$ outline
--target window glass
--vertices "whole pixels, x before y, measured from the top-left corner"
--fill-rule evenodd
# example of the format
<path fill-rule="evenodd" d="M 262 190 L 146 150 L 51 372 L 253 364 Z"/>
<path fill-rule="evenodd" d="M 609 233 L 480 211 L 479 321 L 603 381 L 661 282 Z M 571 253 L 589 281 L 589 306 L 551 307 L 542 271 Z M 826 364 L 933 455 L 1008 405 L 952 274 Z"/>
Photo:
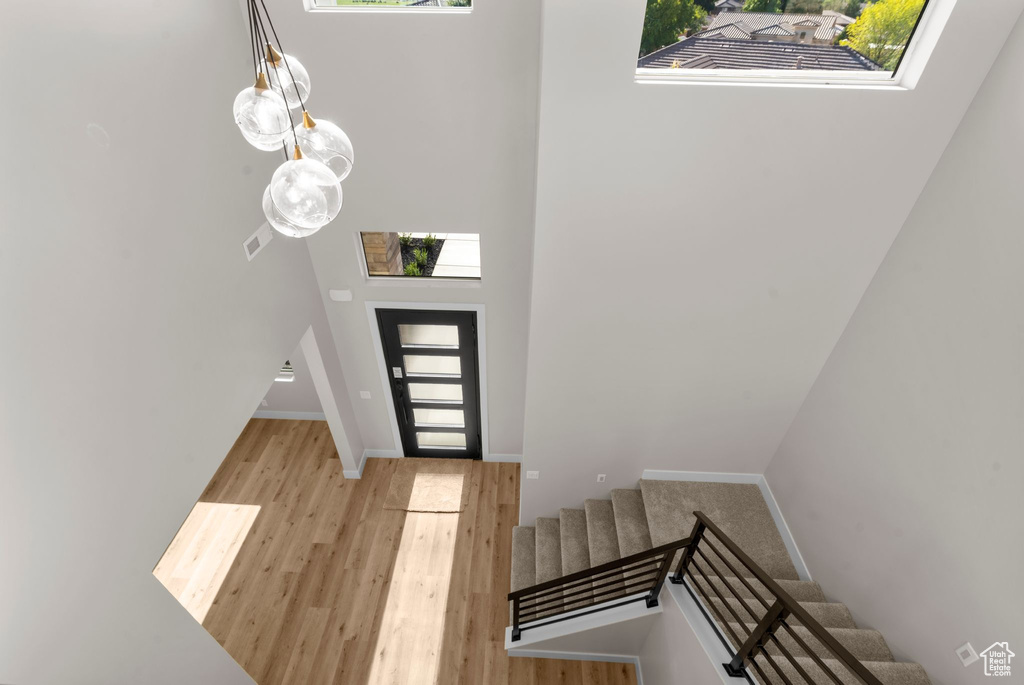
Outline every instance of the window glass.
<path fill-rule="evenodd" d="M 361 238 L 367 273 L 371 277 L 403 277 L 469 279 L 481 279 L 480 248 L 480 234 L 446 233 L 431 233 L 361 232 Z"/>
<path fill-rule="evenodd" d="M 887 75 L 895 72 L 904 54 L 928 0 L 880 0 L 864 3 L 857 0 L 648 0 L 638 64 L 643 69 L 749 70 L 802 70 Z"/>

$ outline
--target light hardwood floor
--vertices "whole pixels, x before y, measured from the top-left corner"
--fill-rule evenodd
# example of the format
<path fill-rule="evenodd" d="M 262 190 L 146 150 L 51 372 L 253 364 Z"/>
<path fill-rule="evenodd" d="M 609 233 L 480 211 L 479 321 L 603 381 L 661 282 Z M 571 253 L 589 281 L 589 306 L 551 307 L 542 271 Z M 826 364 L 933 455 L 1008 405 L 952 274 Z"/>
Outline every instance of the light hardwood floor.
<path fill-rule="evenodd" d="M 238 550 L 230 550 L 233 534 L 210 531 L 212 523 L 185 525 L 167 552 L 181 558 L 160 560 L 165 575 L 173 575 L 184 601 L 203 601 L 204 626 L 260 685 L 283 683 L 355 685 L 477 685 L 483 683 L 499 685 L 636 685 L 633 665 L 507 657 L 503 633 L 508 619 L 511 537 L 518 510 L 519 465 L 472 462 L 470 501 L 462 514 L 436 514 L 386 510 L 382 506 L 398 460 L 369 459 L 361 480 L 345 480 L 325 422 L 254 419 L 249 423 L 201 497 L 199 502 L 257 506 L 259 511 Z M 207 576 L 190 584 L 216 596 L 196 598 L 182 590 L 182 569 L 204 569 Z M 227 554 L 237 552 L 226 575 L 221 571 Z M 239 515 L 221 517 L 237 527 Z"/>

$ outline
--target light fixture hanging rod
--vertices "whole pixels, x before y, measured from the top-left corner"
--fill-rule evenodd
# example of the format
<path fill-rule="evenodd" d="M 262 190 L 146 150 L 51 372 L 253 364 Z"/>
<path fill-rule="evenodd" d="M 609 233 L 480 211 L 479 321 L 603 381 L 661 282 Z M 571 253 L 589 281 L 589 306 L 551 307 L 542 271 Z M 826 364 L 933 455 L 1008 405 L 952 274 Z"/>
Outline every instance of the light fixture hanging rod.
<path fill-rule="evenodd" d="M 285 53 L 283 46 L 276 32 L 276 30 L 265 4 L 264 0 L 259 0 L 268 24 L 269 24 L 275 41 L 281 53 Z M 286 67 L 302 111 L 305 112 L 305 107 L 298 90 L 298 86 L 286 57 L 282 59 Z M 268 39 L 267 44 L 268 48 L 273 48 Z M 250 0 L 254 5 L 256 0 Z M 264 35 L 266 35 L 265 28 Z"/>
<path fill-rule="evenodd" d="M 266 44 L 270 47 L 270 41 L 263 24 L 263 20 L 256 5 L 255 0 L 249 0 L 256 17 L 259 29 L 262 33 L 262 37 Z M 276 62 L 268 62 L 268 66 L 274 69 L 278 86 L 281 91 L 281 95 L 287 100 L 284 90 L 283 82 L 280 76 Z M 288 117 L 294 144 L 298 148 L 297 134 L 295 132 L 295 125 L 293 121 L 290 108 L 288 108 Z M 305 111 L 304 104 L 302 103 L 298 88 L 291 73 L 290 67 L 288 67 L 289 76 L 297 98 L 302 106 L 303 113 Z M 271 22 L 270 18 L 268 13 L 267 18 L 267 23 Z M 287 68 L 287 60 L 284 58 L 285 64 Z M 287 160 L 288 155 L 286 151 L 285 156 Z M 264 12 L 267 11 L 264 4 Z"/>

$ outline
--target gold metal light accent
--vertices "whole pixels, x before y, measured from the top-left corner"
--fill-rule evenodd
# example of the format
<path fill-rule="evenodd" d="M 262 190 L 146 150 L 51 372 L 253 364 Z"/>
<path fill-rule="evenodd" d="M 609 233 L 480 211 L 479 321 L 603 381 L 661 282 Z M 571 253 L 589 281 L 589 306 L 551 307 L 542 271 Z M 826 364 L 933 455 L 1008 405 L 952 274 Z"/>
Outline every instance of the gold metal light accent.
<path fill-rule="evenodd" d="M 299 145 L 296 144 L 294 147 L 294 152 L 293 159 L 295 160 L 299 160 L 303 158 Z"/>
<path fill-rule="evenodd" d="M 310 116 L 307 111 L 303 111 L 303 124 L 306 129 L 311 129 L 316 126 L 316 122 Z"/>
<path fill-rule="evenodd" d="M 265 90 L 269 89 L 269 86 L 265 76 L 262 72 L 260 72 L 255 82 L 254 88 L 258 90 Z"/>
<path fill-rule="evenodd" d="M 266 58 L 269 63 L 273 65 L 279 64 L 282 60 L 282 54 L 275 49 L 271 43 L 267 43 L 266 50 Z"/>

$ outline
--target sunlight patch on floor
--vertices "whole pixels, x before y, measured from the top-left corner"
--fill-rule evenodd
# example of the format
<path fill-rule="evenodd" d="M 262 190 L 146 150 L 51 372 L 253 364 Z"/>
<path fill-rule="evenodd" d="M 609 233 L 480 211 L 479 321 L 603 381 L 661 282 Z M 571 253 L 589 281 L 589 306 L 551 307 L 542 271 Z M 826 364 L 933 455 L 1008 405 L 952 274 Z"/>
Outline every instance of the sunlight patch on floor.
<path fill-rule="evenodd" d="M 409 511 L 432 512 L 459 512 L 465 478 L 462 474 L 422 473 L 416 473 L 413 488 L 407 508 Z"/>
<path fill-rule="evenodd" d="M 260 510 L 260 506 L 224 503 L 198 502 L 192 510 L 152 573 L 199 623 L 203 622 L 237 554 Z"/>
<path fill-rule="evenodd" d="M 433 685 L 437 684 L 448 594 L 460 515 L 451 513 L 421 513 L 411 512 L 407 514 L 373 658 L 373 663 L 368 685 Z"/>

